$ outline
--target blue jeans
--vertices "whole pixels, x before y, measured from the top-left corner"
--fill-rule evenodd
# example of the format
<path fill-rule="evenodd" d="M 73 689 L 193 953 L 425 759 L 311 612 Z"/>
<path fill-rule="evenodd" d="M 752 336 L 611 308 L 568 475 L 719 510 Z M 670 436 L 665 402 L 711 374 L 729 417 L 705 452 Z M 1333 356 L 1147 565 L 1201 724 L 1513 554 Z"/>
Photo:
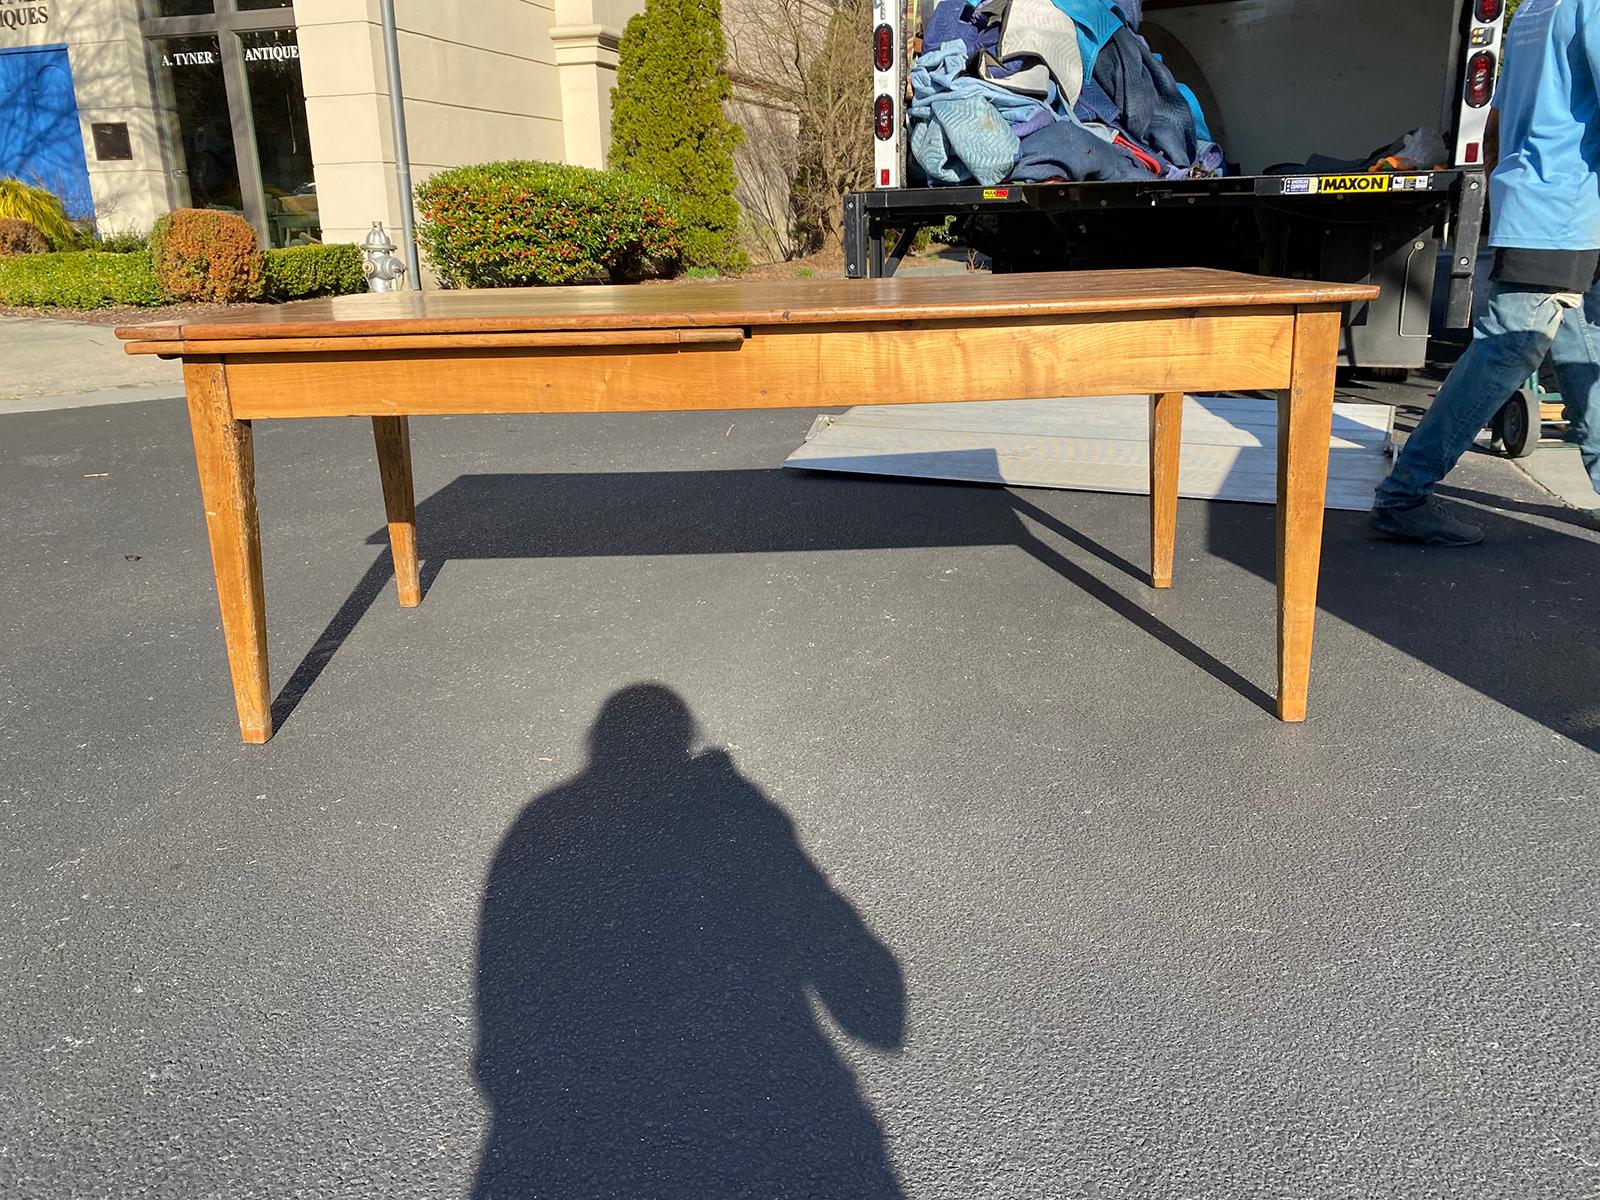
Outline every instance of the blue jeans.
<path fill-rule="evenodd" d="M 1501 407 L 1550 355 L 1586 469 L 1596 490 L 1600 493 L 1600 420 L 1590 419 L 1600 398 L 1600 283 L 1580 299 L 1576 294 L 1535 291 L 1496 282 L 1490 284 L 1489 300 L 1475 327 L 1470 347 L 1455 365 L 1430 409 L 1406 442 L 1390 475 L 1377 488 L 1376 506 L 1406 508 L 1424 502 Z"/>

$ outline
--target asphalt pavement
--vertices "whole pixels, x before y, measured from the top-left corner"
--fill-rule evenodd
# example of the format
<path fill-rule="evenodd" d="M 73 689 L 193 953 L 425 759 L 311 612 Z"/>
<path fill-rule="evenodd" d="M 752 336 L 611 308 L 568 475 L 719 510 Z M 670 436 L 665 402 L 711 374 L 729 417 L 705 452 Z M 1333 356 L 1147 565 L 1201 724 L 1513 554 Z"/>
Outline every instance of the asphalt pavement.
<path fill-rule="evenodd" d="M 0 417 L 0 1196 L 31 1197 L 1079 1198 L 1588 1197 L 1600 1194 L 1600 895 L 1600 536 L 1505 462 L 1474 454 L 1447 489 L 1491 534 L 1487 546 L 1454 553 L 1373 542 L 1357 514 L 1329 513 L 1309 722 L 1285 727 L 1266 711 L 1274 675 L 1273 510 L 1183 501 L 1174 591 L 1155 594 L 1141 582 L 1147 522 L 1142 498 L 829 477 L 777 470 L 811 423 L 811 412 L 416 419 L 412 429 L 427 596 L 415 611 L 394 603 L 370 433 L 361 421 L 257 423 L 256 451 L 279 733 L 263 748 L 238 744 L 182 403 L 161 401 Z"/>

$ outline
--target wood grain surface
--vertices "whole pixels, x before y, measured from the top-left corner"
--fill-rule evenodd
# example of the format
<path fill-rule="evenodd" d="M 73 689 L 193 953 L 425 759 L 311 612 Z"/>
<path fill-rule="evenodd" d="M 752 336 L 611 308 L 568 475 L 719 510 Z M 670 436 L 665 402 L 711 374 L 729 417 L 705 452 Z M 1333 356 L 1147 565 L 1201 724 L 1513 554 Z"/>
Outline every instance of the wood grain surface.
<path fill-rule="evenodd" d="M 704 346 L 571 349 L 230 355 L 226 366 L 236 414 L 245 418 L 500 413 L 664 411 L 903 404 L 1136 392 L 1278 389 L 1289 385 L 1294 323 L 1293 309 L 1214 310 L 1190 318 L 1151 313 L 901 326 L 786 327 L 761 330 L 742 343 Z"/>
<path fill-rule="evenodd" d="M 417 607 L 421 600 L 419 565 L 417 554 L 415 504 L 408 421 L 407 417 L 374 417 L 372 421 L 399 605 L 403 607 Z"/>
<path fill-rule="evenodd" d="M 439 350 L 580 348 L 600 346 L 657 346 L 733 344 L 746 339 L 744 328 L 697 327 L 680 329 L 578 330 L 512 333 L 365 335 L 342 337 L 299 337 L 161 341 L 130 341 L 124 344 L 127 354 L 178 357 L 188 354 L 225 355 L 244 353 L 298 354 L 331 351 L 346 353 L 392 350 Z"/>
<path fill-rule="evenodd" d="M 1170 269 L 917 277 L 912 275 L 866 280 L 705 281 L 666 285 L 476 290 L 437 290 L 302 301 L 233 316 L 118 328 L 117 337 L 142 342 L 194 342 L 264 338 L 484 333 L 860 323 L 894 320 L 989 318 L 1356 302 L 1377 297 L 1377 287 L 1270 278 L 1197 268 Z"/>
<path fill-rule="evenodd" d="M 1279 687 L 1278 716 L 1289 723 L 1306 719 L 1321 551 L 1341 313 L 1333 309 L 1303 311 L 1297 316 L 1292 384 L 1279 401 L 1279 474 L 1277 514 Z"/>
<path fill-rule="evenodd" d="M 1160 589 L 1171 588 L 1174 555 L 1184 397 L 1182 391 L 1154 394 L 1150 401 L 1150 441 L 1149 502 L 1151 529 L 1151 586 Z"/>
<path fill-rule="evenodd" d="M 242 740 L 253 745 L 266 742 L 272 733 L 262 562 L 254 482 L 253 438 L 250 423 L 233 418 L 222 364 L 205 360 L 185 363 L 185 385 L 226 648 L 230 665 Z"/>

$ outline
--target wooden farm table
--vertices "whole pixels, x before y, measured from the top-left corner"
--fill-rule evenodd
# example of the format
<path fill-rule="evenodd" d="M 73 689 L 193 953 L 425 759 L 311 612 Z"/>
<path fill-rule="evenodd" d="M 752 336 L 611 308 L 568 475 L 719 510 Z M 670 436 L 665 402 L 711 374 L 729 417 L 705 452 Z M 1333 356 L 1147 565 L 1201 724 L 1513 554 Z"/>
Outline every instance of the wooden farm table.
<path fill-rule="evenodd" d="M 664 286 L 401 293 L 302 302 L 236 316 L 118 329 L 129 353 L 181 356 L 223 625 L 243 739 L 258 744 L 272 735 L 263 579 L 253 474 L 252 421 L 265 418 L 372 417 L 400 605 L 420 602 L 408 417 L 423 414 L 598 412 L 815 407 L 1146 393 L 1151 402 L 1151 584 L 1162 589 L 1171 582 L 1183 392 L 1270 389 L 1279 391 L 1279 717 L 1291 722 L 1305 717 L 1342 305 L 1375 298 L 1376 287 L 1266 278 L 1197 269 L 833 281 L 709 282 Z"/>

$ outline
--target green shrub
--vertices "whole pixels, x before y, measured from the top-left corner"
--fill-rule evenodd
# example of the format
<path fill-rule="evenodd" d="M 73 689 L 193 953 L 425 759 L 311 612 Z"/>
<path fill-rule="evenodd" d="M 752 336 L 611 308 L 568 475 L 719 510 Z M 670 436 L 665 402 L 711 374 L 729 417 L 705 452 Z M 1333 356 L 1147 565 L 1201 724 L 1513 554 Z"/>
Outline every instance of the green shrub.
<path fill-rule="evenodd" d="M 254 228 L 238 215 L 210 210 L 180 209 L 159 218 L 150 235 L 150 250 L 156 276 L 165 294 L 174 301 L 234 302 L 261 298 L 263 270 Z"/>
<path fill-rule="evenodd" d="M 91 246 L 87 248 L 109 253 L 134 253 L 147 252 L 150 244 L 150 235 L 127 229 L 104 235 L 96 235 Z"/>
<path fill-rule="evenodd" d="M 614 167 L 637 172 L 664 185 L 674 196 L 684 227 L 685 260 L 688 264 L 735 271 L 746 264 L 737 242 L 740 212 L 735 198 L 734 154 L 743 133 L 726 115 L 722 106 L 731 98 L 732 86 L 722 64 L 725 50 L 719 0 L 647 0 L 643 11 L 629 19 L 620 44 L 617 77 L 613 92 L 610 161 Z"/>
<path fill-rule="evenodd" d="M 11 218 L 0 218 L 0 256 L 8 256 L 44 253 L 50 249 L 49 242 L 38 228 L 28 221 Z"/>
<path fill-rule="evenodd" d="M 510 161 L 453 168 L 436 174 L 418 187 L 419 241 L 438 277 L 449 287 L 499 287 L 580 283 L 608 279 L 619 283 L 675 274 L 683 254 L 680 225 L 669 196 L 657 185 L 632 174 L 542 162 Z"/>
<path fill-rule="evenodd" d="M 42 307 L 95 308 L 111 305 L 157 306 L 164 298 L 148 255 L 81 251 L 37 254 L 0 259 L 0 304 Z"/>
<path fill-rule="evenodd" d="M 26 221 L 40 230 L 55 249 L 71 245 L 77 238 L 77 231 L 67 218 L 62 201 L 46 189 L 30 185 L 14 178 L 0 178 L 0 218 Z"/>
<path fill-rule="evenodd" d="M 273 300 L 287 300 L 358 293 L 367 290 L 360 247 L 354 244 L 311 244 L 264 251 L 264 289 L 266 297 Z"/>

